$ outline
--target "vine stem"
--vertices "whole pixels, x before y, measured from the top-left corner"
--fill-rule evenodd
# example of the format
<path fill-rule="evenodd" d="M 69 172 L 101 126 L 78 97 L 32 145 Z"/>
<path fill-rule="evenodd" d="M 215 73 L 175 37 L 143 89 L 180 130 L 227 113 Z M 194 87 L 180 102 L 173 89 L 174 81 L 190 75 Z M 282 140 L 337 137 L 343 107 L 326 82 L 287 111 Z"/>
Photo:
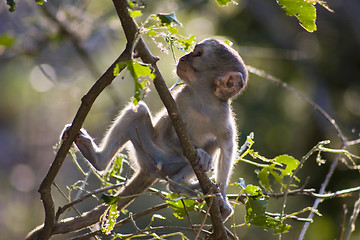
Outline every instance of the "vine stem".
<path fill-rule="evenodd" d="M 254 74 L 264 78 L 271 81 L 276 84 L 281 86 L 289 90 L 297 95 L 303 100 L 309 104 L 325 118 L 333 127 L 336 131 L 340 138 L 343 144 L 344 144 L 348 141 L 347 140 L 340 128 L 333 117 L 332 117 L 321 107 L 313 101 L 301 93 L 297 90 L 281 80 L 269 74 L 264 71 L 251 66 L 247 66 L 248 71 Z"/>

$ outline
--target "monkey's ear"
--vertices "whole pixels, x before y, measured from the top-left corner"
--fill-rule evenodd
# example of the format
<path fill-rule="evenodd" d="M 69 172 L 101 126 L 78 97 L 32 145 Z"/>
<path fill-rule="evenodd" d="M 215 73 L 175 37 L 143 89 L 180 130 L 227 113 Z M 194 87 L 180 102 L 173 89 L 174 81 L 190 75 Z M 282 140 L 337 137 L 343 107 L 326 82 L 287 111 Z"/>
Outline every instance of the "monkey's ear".
<path fill-rule="evenodd" d="M 215 95 L 219 98 L 223 100 L 225 100 L 235 96 L 241 92 L 241 91 L 245 85 L 245 81 L 241 72 L 228 72 L 223 76 L 216 79 L 215 79 L 214 83 L 215 87 Z"/>

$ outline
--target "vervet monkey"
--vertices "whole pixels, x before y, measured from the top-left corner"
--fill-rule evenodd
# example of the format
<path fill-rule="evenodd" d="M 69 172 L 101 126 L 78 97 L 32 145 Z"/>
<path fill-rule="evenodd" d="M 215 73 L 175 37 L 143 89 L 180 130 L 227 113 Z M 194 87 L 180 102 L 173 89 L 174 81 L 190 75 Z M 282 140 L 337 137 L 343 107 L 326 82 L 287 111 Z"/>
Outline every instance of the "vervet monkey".
<path fill-rule="evenodd" d="M 246 85 L 248 74 L 242 59 L 234 49 L 215 39 L 211 38 L 198 43 L 192 52 L 180 58 L 177 67 L 177 75 L 186 83 L 174 95 L 178 108 L 179 114 L 186 124 L 186 132 L 197 150 L 197 158 L 195 171 L 208 171 L 212 168 L 213 158 L 216 159 L 215 175 L 216 183 L 219 187 L 223 199 L 220 210 L 224 221 L 231 215 L 233 211 L 226 197 L 226 191 L 237 146 L 235 120 L 229 102 L 229 98 L 233 98 L 242 92 Z M 199 189 L 199 183 L 190 183 L 195 175 L 190 163 L 183 154 L 183 150 L 167 112 L 163 109 L 153 121 L 150 111 L 145 103 L 140 102 L 135 112 L 131 106 L 123 109 L 112 125 L 99 146 L 94 141 L 85 129 L 81 129 L 75 140 L 76 145 L 86 159 L 98 170 L 105 170 L 113 158 L 129 140 L 132 144 L 126 145 L 133 154 L 137 169 L 137 173 L 130 179 L 129 186 L 141 185 L 141 178 L 148 177 L 161 179 L 165 176 L 172 180 L 169 185 L 169 190 L 187 194 L 191 196 L 197 194 L 194 190 Z M 66 126 L 61 138 L 66 139 L 69 126 Z"/>

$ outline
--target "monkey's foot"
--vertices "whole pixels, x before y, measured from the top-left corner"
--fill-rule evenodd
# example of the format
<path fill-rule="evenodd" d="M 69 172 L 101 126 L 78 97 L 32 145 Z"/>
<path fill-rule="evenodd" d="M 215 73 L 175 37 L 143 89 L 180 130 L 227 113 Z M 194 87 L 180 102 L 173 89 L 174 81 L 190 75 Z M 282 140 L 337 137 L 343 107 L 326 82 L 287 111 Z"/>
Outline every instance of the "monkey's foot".
<path fill-rule="evenodd" d="M 226 200 L 222 197 L 221 196 L 220 205 L 220 209 L 222 220 L 223 222 L 227 222 L 226 221 L 233 213 L 233 209 L 228 201 Z"/>

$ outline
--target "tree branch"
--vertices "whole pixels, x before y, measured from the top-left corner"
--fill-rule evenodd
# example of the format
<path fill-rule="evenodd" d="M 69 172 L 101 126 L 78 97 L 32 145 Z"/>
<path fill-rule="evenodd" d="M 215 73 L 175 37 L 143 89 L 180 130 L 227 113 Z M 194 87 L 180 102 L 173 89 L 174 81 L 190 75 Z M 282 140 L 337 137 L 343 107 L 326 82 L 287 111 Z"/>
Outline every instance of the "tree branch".
<path fill-rule="evenodd" d="M 45 212 L 45 218 L 44 225 L 41 231 L 40 239 L 49 239 L 52 234 L 55 221 L 55 211 L 54 204 L 51 193 L 51 186 L 60 169 L 67 154 L 86 117 L 90 110 L 92 105 L 96 99 L 105 88 L 106 86 L 110 85 L 115 77 L 113 73 L 115 67 L 117 63 L 131 59 L 131 45 L 128 44 L 126 48 L 123 52 L 97 81 L 88 92 L 81 100 L 82 102 L 77 113 L 76 114 L 68 133 L 68 139 L 61 145 L 47 174 L 42 182 L 38 191 L 41 195 Z"/>

